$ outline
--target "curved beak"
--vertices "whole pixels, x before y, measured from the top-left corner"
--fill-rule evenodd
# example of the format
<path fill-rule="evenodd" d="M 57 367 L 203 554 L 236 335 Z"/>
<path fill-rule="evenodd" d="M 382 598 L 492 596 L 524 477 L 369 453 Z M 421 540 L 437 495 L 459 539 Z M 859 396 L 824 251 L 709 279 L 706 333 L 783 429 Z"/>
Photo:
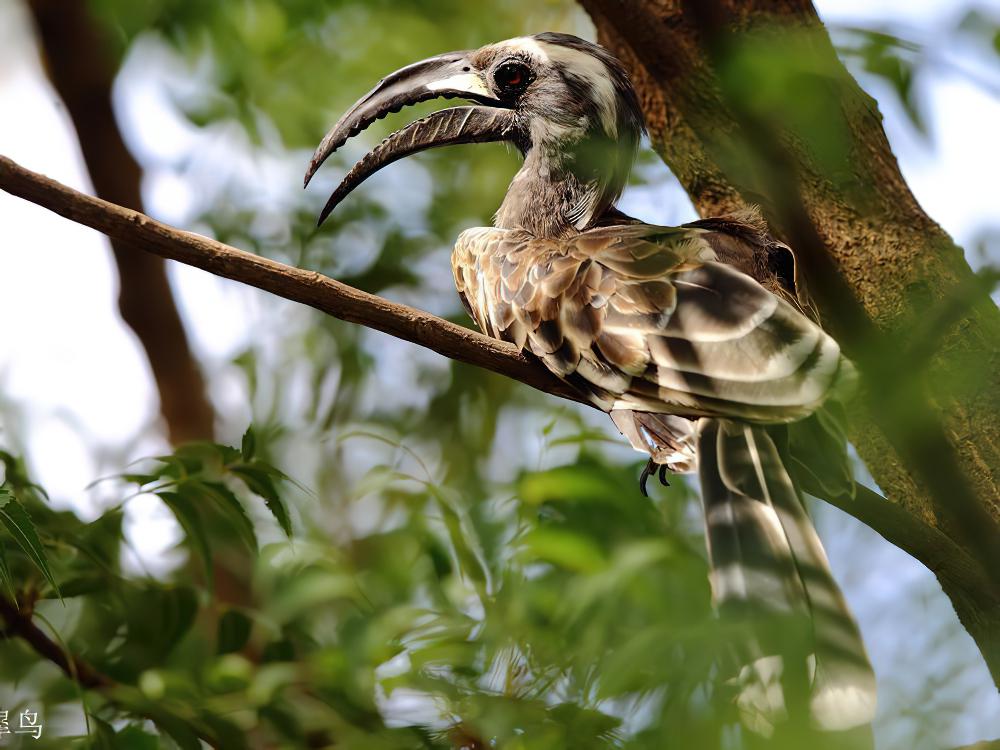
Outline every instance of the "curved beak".
<path fill-rule="evenodd" d="M 413 153 L 437 146 L 513 139 L 515 119 L 509 105 L 493 96 L 472 64 L 468 52 L 454 52 L 434 57 L 405 67 L 387 76 L 349 109 L 325 136 L 313 155 L 303 183 L 307 185 L 322 163 L 349 139 L 361 132 L 375 121 L 406 106 L 437 98 L 463 98 L 486 106 L 460 107 L 443 110 L 413 123 L 393 133 L 355 165 L 331 196 L 319 218 L 320 225 L 337 204 L 362 182 L 384 166 Z"/>

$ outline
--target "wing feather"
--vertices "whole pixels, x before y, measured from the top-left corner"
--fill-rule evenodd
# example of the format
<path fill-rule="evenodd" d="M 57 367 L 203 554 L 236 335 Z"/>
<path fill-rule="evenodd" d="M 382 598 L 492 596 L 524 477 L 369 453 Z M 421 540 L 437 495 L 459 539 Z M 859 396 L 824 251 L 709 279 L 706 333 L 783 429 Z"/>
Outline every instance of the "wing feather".
<path fill-rule="evenodd" d="M 822 403 L 841 375 L 842 359 L 838 345 L 802 312 L 737 269 L 715 260 L 703 229 L 632 225 L 596 229 L 565 239 L 538 239 L 520 230 L 472 229 L 461 235 L 453 257 L 456 284 L 483 330 L 528 349 L 561 378 L 574 374 L 574 383 L 593 386 L 595 402 L 607 409 L 609 393 L 613 398 L 613 408 L 778 422 L 802 419 Z"/>

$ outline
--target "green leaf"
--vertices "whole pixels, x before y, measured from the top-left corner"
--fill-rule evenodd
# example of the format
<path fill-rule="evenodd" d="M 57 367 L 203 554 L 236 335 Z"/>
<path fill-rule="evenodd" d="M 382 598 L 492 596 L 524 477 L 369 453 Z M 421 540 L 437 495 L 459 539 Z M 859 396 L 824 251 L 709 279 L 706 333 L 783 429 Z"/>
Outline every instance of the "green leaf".
<path fill-rule="evenodd" d="M 140 727 L 135 725 L 129 725 L 116 734 L 112 725 L 96 716 L 91 715 L 89 719 L 92 729 L 88 746 L 93 750 L 158 750 L 161 746 L 159 737 L 144 730 Z"/>
<path fill-rule="evenodd" d="M 102 591 L 107 589 L 108 583 L 107 578 L 102 575 L 89 574 L 84 576 L 77 576 L 63 582 L 60 594 L 61 598 L 66 599 L 87 595 Z"/>
<path fill-rule="evenodd" d="M 519 483 L 519 495 L 524 502 L 530 505 L 539 505 L 546 502 L 566 502 L 576 504 L 591 503 L 604 504 L 617 504 L 621 496 L 621 488 L 604 472 L 597 467 L 581 465 L 558 467 L 542 472 L 524 474 Z"/>
<path fill-rule="evenodd" d="M 197 594 L 190 586 L 169 586 L 162 588 L 153 588 L 140 591 L 128 599 L 128 642 L 141 669 L 160 665 L 163 659 L 188 633 L 195 621 L 198 610 Z"/>
<path fill-rule="evenodd" d="M 13 581 L 6 558 L 6 552 L 2 541 L 0 541 L 0 583 L 8 592 L 12 601 L 16 606 L 17 601 L 15 589 L 13 585 Z"/>
<path fill-rule="evenodd" d="M 288 538 L 292 536 L 292 529 L 290 516 L 286 505 L 279 495 L 276 488 L 272 477 L 277 471 L 258 465 L 251 465 L 241 464 L 231 468 L 231 472 L 242 480 L 250 490 L 264 499 L 266 505 Z M 279 471 L 277 476 L 281 476 Z"/>
<path fill-rule="evenodd" d="M 202 750 L 203 746 L 197 735 L 188 725 L 185 721 L 166 711 L 156 711 L 151 717 L 156 726 L 173 740 L 181 750 Z"/>
<path fill-rule="evenodd" d="M 254 458 L 256 446 L 256 438 L 251 424 L 247 429 L 242 438 L 241 445 L 241 451 L 242 459 L 248 462 Z"/>
<path fill-rule="evenodd" d="M 214 739 L 215 746 L 227 748 L 227 750 L 243 750 L 248 747 L 246 737 L 238 726 L 221 716 L 203 710 L 199 716 L 201 724 L 208 727 Z"/>
<path fill-rule="evenodd" d="M 115 744 L 112 746 L 117 750 L 157 750 L 161 747 L 159 738 L 154 734 L 145 731 L 139 726 L 131 725 L 122 730 L 115 739 Z"/>
<path fill-rule="evenodd" d="M 135 484 L 141 486 L 145 486 L 161 479 L 162 478 L 160 474 L 150 473 L 124 473 L 119 475 L 120 478 L 126 482 Z"/>
<path fill-rule="evenodd" d="M 163 492 L 155 493 L 171 510 L 195 547 L 197 554 L 201 557 L 206 573 L 206 585 L 211 589 L 213 577 L 213 567 L 210 543 L 197 508 L 186 495 L 180 492 Z"/>
<path fill-rule="evenodd" d="M 34 524 L 28 514 L 10 491 L 5 489 L 0 489 L 0 519 L 6 527 L 15 541 L 43 574 L 47 581 L 58 594 L 59 589 L 49 567 L 46 555 L 37 535 Z"/>
<path fill-rule="evenodd" d="M 252 627 L 252 621 L 243 613 L 237 610 L 231 609 L 225 612 L 219 620 L 217 640 L 217 653 L 221 655 L 238 651 L 243 648 L 249 638 Z"/>
<path fill-rule="evenodd" d="M 605 567 L 606 563 L 603 553 L 599 547 L 587 537 L 571 532 L 559 529 L 539 527 L 529 532 L 522 538 L 529 556 L 548 561 L 561 567 L 582 572 L 594 572 Z"/>
<path fill-rule="evenodd" d="M 459 514 L 449 501 L 435 488 L 430 488 L 437 501 L 443 520 L 463 573 L 467 575 L 482 595 L 486 594 L 487 573 L 480 559 L 469 540 L 474 537 L 465 527 Z"/>
<path fill-rule="evenodd" d="M 258 550 L 258 542 L 253 523 L 247 514 L 243 505 L 235 494 L 225 485 L 220 482 L 193 482 L 194 485 L 202 489 L 219 505 L 235 525 L 237 532 L 250 549 L 254 551 Z"/>
<path fill-rule="evenodd" d="M 116 742 L 116 735 L 113 727 L 107 722 L 95 716 L 91 715 L 87 717 L 91 728 L 89 740 L 87 747 L 93 750 L 115 750 L 118 746 Z M 140 744 L 135 744 L 136 750 L 144 750 L 144 746 Z"/>

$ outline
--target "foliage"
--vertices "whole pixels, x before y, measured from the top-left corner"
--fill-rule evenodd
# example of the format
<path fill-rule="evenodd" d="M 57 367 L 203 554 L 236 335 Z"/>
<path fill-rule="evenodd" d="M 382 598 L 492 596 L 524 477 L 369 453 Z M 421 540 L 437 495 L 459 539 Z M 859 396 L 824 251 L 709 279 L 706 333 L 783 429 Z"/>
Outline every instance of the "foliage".
<path fill-rule="evenodd" d="M 635 475 L 587 453 L 575 465 L 522 473 L 502 494 L 460 493 L 404 469 L 375 466 L 359 484 L 357 502 L 377 498 L 380 514 L 394 519 L 335 546 L 314 529 L 287 540 L 247 516 L 262 496 L 283 526 L 285 501 L 296 488 L 265 462 L 248 454 L 249 438 L 241 451 L 218 445 L 188 446 L 116 479 L 124 500 L 87 524 L 71 513 L 51 511 L 38 493 L 23 493 L 22 521 L 1 537 L 19 602 L 60 625 L 66 649 L 115 682 L 117 687 L 78 696 L 61 673 L 36 669 L 37 657 L 22 640 L 0 643 L 5 678 L 30 687 L 49 707 L 80 702 L 91 719 L 89 743 L 95 747 L 129 747 L 153 730 L 182 747 L 194 747 L 194 735 L 227 747 L 272 744 L 354 747 L 452 747 L 455 738 L 507 747 L 603 747 L 622 744 L 624 719 L 640 708 L 655 716 L 628 745 L 653 748 L 665 733 L 701 744 L 731 718 L 726 700 L 704 704 L 705 697 L 724 692 L 710 669 L 727 640 L 710 614 L 699 531 L 685 520 L 686 488 L 676 483 L 659 503 L 620 497 Z M 194 575 L 201 565 L 182 567 L 165 579 L 129 572 L 122 563 L 122 520 L 131 484 L 160 497 L 179 519 L 193 559 L 220 560 L 232 552 L 205 517 L 214 506 L 232 529 L 231 542 L 251 568 L 243 601 L 229 601 L 221 579 Z M 255 549 L 255 531 L 274 539 Z M 359 433 L 348 440 L 382 440 Z M 8 508 L 17 501 L 4 489 Z"/>
<path fill-rule="evenodd" d="M 912 126 L 925 137 L 929 134 L 928 123 L 920 102 L 919 83 L 922 74 L 937 69 L 946 71 L 972 81 L 995 96 L 1000 90 L 1000 18 L 984 9 L 973 7 L 956 17 L 954 24 L 940 30 L 939 36 L 933 40 L 914 40 L 890 27 L 872 28 L 853 26 L 833 27 L 831 31 L 838 42 L 838 50 L 848 63 L 852 63 L 862 71 L 884 81 L 896 96 Z M 979 65 L 970 68 L 967 60 L 957 61 L 943 51 L 945 39 L 951 49 L 972 49 L 977 51 Z"/>

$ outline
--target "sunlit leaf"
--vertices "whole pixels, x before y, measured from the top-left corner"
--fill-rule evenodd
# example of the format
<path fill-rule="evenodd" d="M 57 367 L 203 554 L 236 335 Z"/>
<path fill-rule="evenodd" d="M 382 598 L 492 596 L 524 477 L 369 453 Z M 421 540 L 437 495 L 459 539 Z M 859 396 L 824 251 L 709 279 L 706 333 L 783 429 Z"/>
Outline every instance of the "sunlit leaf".
<path fill-rule="evenodd" d="M 292 527 L 291 520 L 286 503 L 279 495 L 274 482 L 274 473 L 263 466 L 242 464 L 231 467 L 230 471 L 244 482 L 250 490 L 262 498 L 281 528 L 288 537 L 292 537 Z"/>
<path fill-rule="evenodd" d="M 58 594 L 59 588 L 51 572 L 45 552 L 37 535 L 35 526 L 27 512 L 16 499 L 13 493 L 6 489 L 0 488 L 0 521 L 4 524 L 14 541 L 42 573 L 49 584 Z"/>
<path fill-rule="evenodd" d="M 623 489 L 597 468 L 579 466 L 581 467 L 558 467 L 545 472 L 527 474 L 521 478 L 519 485 L 519 497 L 525 502 L 531 504 L 539 504 L 546 501 L 562 501 L 576 503 L 616 503 Z"/>
<path fill-rule="evenodd" d="M 536 528 L 524 536 L 522 542 L 530 556 L 573 570 L 584 572 L 595 572 L 604 567 L 605 561 L 601 549 L 586 537 L 572 532 L 549 528 Z"/>

